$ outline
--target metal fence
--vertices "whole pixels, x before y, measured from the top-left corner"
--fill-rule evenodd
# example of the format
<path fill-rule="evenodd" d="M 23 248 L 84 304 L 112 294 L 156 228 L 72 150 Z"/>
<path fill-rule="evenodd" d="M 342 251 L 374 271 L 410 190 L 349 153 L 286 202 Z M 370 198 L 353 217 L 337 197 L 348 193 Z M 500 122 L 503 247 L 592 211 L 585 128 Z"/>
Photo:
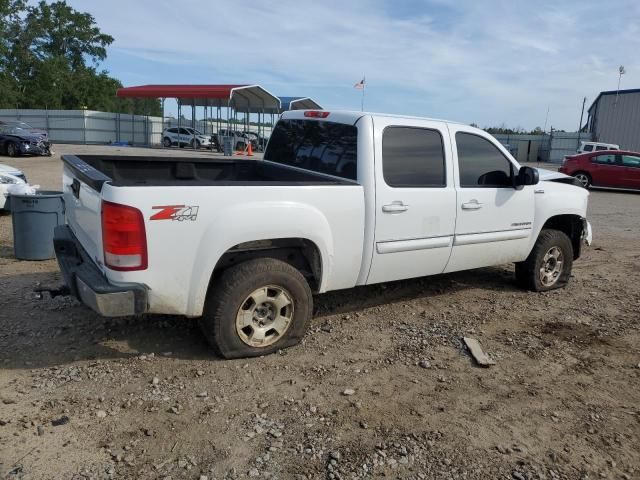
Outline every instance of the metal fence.
<path fill-rule="evenodd" d="M 554 163 L 561 163 L 563 159 L 566 155 L 575 155 L 582 141 L 591 141 L 591 134 L 583 132 L 552 132 L 551 137 L 551 148 L 548 161 Z"/>
<path fill-rule="evenodd" d="M 52 143 L 98 144 L 108 144 L 116 142 L 125 142 L 131 145 L 161 145 L 163 129 L 172 126 L 191 127 L 191 120 L 163 117 L 83 110 L 8 109 L 0 109 L 0 121 L 23 121 L 37 128 L 47 130 Z M 222 125 L 214 120 L 208 121 L 200 120 L 195 123 L 195 128 L 208 134 L 216 133 L 218 128 L 227 128 L 226 120 Z M 230 123 L 229 128 L 243 131 L 245 125 Z M 269 136 L 271 130 L 270 126 L 262 126 L 260 131 Z M 257 131 L 257 126 L 250 126 L 250 130 Z"/>
<path fill-rule="evenodd" d="M 87 110 L 74 110 L 0 109 L 0 121 L 23 121 L 35 127 L 47 130 L 53 143 L 106 144 L 116 142 L 126 142 L 132 145 L 147 145 L 160 144 L 163 127 L 163 122 L 161 117 L 104 112 Z"/>
<path fill-rule="evenodd" d="M 539 135 L 503 134 L 495 134 L 494 136 L 497 140 L 508 148 L 510 152 L 518 162 L 540 162 L 561 163 L 564 156 L 575 154 L 581 142 L 590 140 L 590 134 L 581 132 L 559 132 L 553 131 L 549 134 Z"/>
<path fill-rule="evenodd" d="M 550 137 L 546 135 L 496 134 L 493 136 L 507 148 L 517 161 L 521 163 L 526 162 L 547 161 L 550 144 Z"/>

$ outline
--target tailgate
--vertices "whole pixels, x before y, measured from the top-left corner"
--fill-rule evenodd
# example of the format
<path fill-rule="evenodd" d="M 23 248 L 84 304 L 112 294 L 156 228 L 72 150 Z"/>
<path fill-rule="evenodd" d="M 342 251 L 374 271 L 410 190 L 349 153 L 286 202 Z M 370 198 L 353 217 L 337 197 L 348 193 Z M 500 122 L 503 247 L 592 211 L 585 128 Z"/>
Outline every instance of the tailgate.
<path fill-rule="evenodd" d="M 109 178 L 74 155 L 66 155 L 62 157 L 64 162 L 63 177 L 63 189 L 67 223 L 91 259 L 101 268 L 103 263 L 101 216 L 101 190 L 104 182 L 110 180 Z"/>

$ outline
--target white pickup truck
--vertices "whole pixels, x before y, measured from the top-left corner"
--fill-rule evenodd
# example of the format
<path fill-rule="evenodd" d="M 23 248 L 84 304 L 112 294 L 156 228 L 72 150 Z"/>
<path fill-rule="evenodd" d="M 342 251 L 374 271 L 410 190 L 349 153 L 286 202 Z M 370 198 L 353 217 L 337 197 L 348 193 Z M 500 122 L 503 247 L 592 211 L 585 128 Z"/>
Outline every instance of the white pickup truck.
<path fill-rule="evenodd" d="M 153 313 L 199 317 L 204 333 L 216 351 L 227 358 L 267 354 L 300 341 L 312 314 L 313 294 L 356 286 L 515 262 L 517 283 L 539 292 L 563 286 L 569 281 L 573 261 L 580 256 L 582 242 L 590 242 L 591 228 L 586 219 L 588 192 L 565 175 L 520 166 L 498 141 L 483 131 L 460 123 L 360 112 L 289 111 L 279 119 L 262 160 L 64 155 L 63 184 L 67 224 L 56 229 L 55 246 L 60 267 L 71 293 L 103 316 L 120 316 Z"/>

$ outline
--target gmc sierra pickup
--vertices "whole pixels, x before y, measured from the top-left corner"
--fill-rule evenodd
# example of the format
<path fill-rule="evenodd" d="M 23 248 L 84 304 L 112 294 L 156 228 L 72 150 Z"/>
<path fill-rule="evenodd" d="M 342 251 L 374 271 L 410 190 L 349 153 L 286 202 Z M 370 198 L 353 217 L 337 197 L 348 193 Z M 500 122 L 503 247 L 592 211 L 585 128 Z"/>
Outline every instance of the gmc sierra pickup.
<path fill-rule="evenodd" d="M 105 317 L 157 313 L 199 317 L 203 332 L 217 352 L 227 358 L 267 354 L 299 342 L 312 315 L 313 294 L 363 285 L 515 262 L 517 283 L 536 292 L 562 287 L 569 281 L 573 261 L 580 256 L 582 242 L 591 242 L 591 228 L 586 219 L 588 192 L 565 175 L 520 166 L 499 142 L 482 130 L 454 122 L 357 112 L 293 111 L 284 113 L 271 135 L 263 160 L 96 156 L 64 156 L 63 184 L 67 225 L 56 228 L 55 241 L 56 254 L 67 285 L 78 299 Z"/>

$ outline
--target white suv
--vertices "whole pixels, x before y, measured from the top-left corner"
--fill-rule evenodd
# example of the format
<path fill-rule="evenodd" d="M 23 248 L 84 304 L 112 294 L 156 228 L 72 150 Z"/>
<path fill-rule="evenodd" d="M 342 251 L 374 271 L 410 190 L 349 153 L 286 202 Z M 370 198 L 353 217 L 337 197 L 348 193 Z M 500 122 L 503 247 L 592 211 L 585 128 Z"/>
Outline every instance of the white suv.
<path fill-rule="evenodd" d="M 620 149 L 619 145 L 615 144 L 611 144 L 598 142 L 590 142 L 582 141 L 578 150 L 577 149 L 577 153 L 581 154 L 582 153 L 586 153 L 595 151 L 612 150 L 618 150 Z"/>
<path fill-rule="evenodd" d="M 186 146 L 193 148 L 207 147 L 208 148 L 212 145 L 211 136 L 204 135 L 203 133 L 195 129 L 184 127 L 171 127 L 173 128 L 168 128 L 163 131 L 163 145 L 168 148 L 174 145 L 181 147 Z"/>

